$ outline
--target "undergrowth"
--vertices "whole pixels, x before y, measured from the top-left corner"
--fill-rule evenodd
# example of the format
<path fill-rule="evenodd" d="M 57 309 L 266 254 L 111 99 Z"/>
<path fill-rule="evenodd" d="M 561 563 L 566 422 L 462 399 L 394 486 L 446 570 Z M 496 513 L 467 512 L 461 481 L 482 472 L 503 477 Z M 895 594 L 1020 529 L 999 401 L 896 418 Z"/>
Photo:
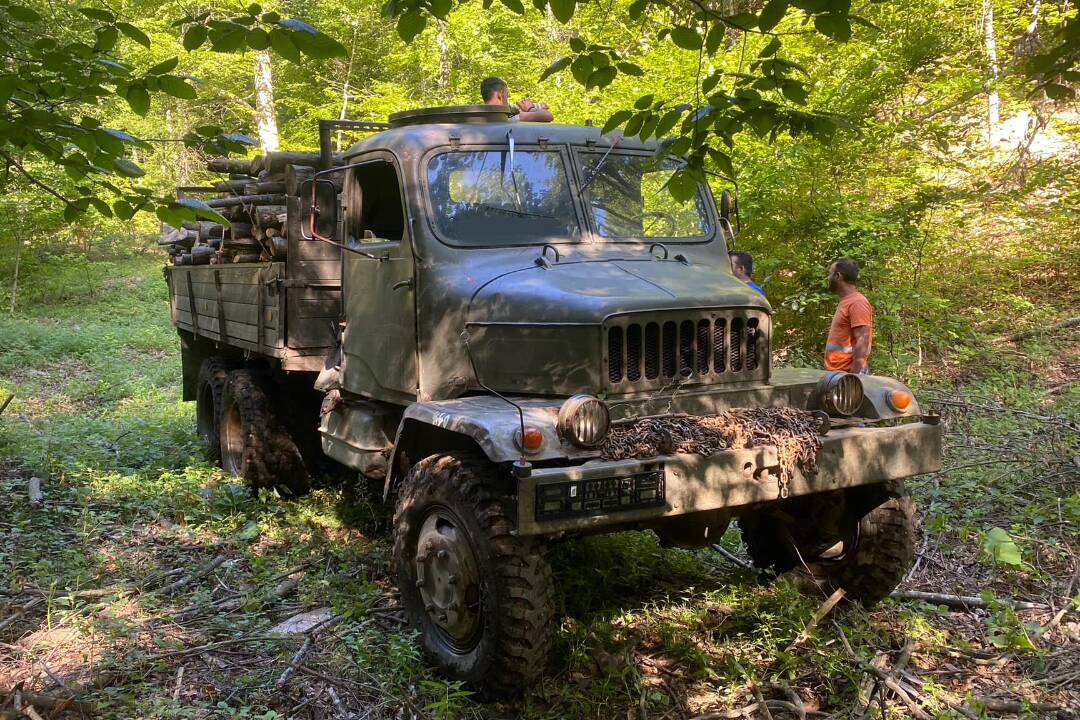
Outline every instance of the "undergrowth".
<path fill-rule="evenodd" d="M 794 692 L 810 714 L 853 716 L 868 661 L 914 640 L 911 677 L 931 714 L 957 714 L 949 705 L 968 699 L 971 714 L 989 716 L 975 697 L 1021 698 L 1069 708 L 1080 701 L 1080 625 L 1067 603 L 1080 603 L 1078 573 L 1080 362 L 1076 331 L 955 352 L 952 362 L 911 374 L 921 400 L 944 413 L 946 471 L 910 482 L 924 520 L 918 562 L 904 588 L 986 596 L 988 609 L 960 612 L 919 602 L 889 601 L 872 611 L 842 605 L 831 618 L 809 627 L 824 597 L 804 594 L 786 577 L 767 585 L 720 553 L 661 548 L 652 533 L 623 533 L 566 543 L 551 549 L 562 618 L 554 655 L 543 680 L 520 699 L 491 703 L 428 669 L 401 617 L 391 576 L 385 516 L 363 509 L 354 488 L 328 487 L 291 503 L 266 492 L 255 498 L 211 465 L 195 440 L 193 408 L 180 400 L 178 351 L 157 256 L 134 255 L 98 263 L 54 259 L 26 277 L 15 315 L 0 317 L 0 398 L 16 394 L 0 422 L 0 694 L 15 688 L 55 693 L 58 681 L 91 686 L 85 697 L 103 718 L 272 718 L 354 713 L 356 717 L 688 718 L 752 704 L 758 692 L 781 700 Z M 270 627 L 299 613 L 321 609 L 340 617 L 279 688 L 277 684 L 304 636 L 270 637 Z M 45 501 L 35 506 L 26 498 L 30 477 L 41 477 Z M 721 541 L 737 557 L 743 552 L 734 526 Z M 1035 611 L 1013 611 L 1009 598 L 1042 603 Z M 1026 704 L 1019 712 L 1031 717 L 1056 715 Z"/>

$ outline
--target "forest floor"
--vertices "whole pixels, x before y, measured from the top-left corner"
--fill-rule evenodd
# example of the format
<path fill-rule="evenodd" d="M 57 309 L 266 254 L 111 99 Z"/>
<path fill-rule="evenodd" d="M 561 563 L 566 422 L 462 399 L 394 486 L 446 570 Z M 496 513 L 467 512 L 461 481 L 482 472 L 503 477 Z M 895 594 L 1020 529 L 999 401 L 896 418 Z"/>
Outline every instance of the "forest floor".
<path fill-rule="evenodd" d="M 541 683 L 513 702 L 486 702 L 429 670 L 402 620 L 389 563 L 386 515 L 333 483 L 298 501 L 251 495 L 208 462 L 195 437 L 193 405 L 180 401 L 178 344 L 170 323 L 157 255 L 70 267 L 49 284 L 27 280 L 26 303 L 0 321 L 0 399 L 16 394 L 0 419 L 0 718 L 14 717 L 16 702 L 44 717 L 167 718 L 675 718 L 968 717 L 1075 717 L 1080 691 L 1080 328 L 987 343 L 947 370 L 928 371 L 915 383 L 922 403 L 937 399 L 946 431 L 945 470 L 910 482 L 923 523 L 917 562 L 902 589 L 981 595 L 986 608 L 948 608 L 919 601 L 890 600 L 870 611 L 845 604 L 816 625 L 812 620 L 825 598 L 801 594 L 786 577 L 767 585 L 719 552 L 662 549 L 651 533 L 627 533 L 567 543 L 552 550 L 561 614 L 556 649 Z M 309 632 L 275 634 L 272 626 L 309 610 L 329 622 Z M 737 558 L 745 555 L 734 526 L 721 541 Z M 41 479 L 43 500 L 34 504 L 27 493 L 33 476 Z M 1033 609 L 1014 609 L 1014 600 L 1034 603 Z"/>

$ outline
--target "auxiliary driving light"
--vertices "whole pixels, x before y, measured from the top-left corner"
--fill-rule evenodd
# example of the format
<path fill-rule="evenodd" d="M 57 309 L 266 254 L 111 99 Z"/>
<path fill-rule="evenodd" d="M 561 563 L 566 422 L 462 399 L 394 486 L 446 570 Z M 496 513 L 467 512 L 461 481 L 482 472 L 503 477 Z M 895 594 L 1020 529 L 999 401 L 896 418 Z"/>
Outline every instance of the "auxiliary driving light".
<path fill-rule="evenodd" d="M 822 406 L 831 415 L 851 416 L 861 407 L 864 395 L 862 383 L 856 375 L 841 371 L 834 371 L 825 375 L 818 383 L 818 393 Z"/>
<path fill-rule="evenodd" d="M 571 397 L 561 406 L 558 417 L 558 426 L 561 436 L 581 447 L 590 448 L 599 445 L 607 435 L 610 425 L 610 418 L 607 406 L 604 402 L 590 395 L 582 394 Z"/>
<path fill-rule="evenodd" d="M 885 393 L 886 404 L 894 411 L 903 413 L 908 411 L 911 406 L 914 399 L 912 393 L 904 390 L 890 390 Z"/>

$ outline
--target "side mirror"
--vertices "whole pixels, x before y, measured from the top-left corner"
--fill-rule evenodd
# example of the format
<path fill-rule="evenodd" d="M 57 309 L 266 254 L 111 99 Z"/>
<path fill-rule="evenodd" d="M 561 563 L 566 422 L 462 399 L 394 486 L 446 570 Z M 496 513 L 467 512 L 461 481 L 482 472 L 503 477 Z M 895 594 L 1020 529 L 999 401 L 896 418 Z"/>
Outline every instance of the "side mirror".
<path fill-rule="evenodd" d="M 734 251 L 734 242 L 736 233 L 742 227 L 739 218 L 737 198 L 731 190 L 726 189 L 721 193 L 719 210 L 720 214 L 720 224 L 725 234 L 729 236 L 729 252 Z"/>
<path fill-rule="evenodd" d="M 335 241 L 337 227 L 338 203 L 338 193 L 336 185 L 331 180 L 316 179 L 306 181 L 301 185 L 300 194 L 302 225 L 302 234 L 305 239 L 328 240 Z"/>

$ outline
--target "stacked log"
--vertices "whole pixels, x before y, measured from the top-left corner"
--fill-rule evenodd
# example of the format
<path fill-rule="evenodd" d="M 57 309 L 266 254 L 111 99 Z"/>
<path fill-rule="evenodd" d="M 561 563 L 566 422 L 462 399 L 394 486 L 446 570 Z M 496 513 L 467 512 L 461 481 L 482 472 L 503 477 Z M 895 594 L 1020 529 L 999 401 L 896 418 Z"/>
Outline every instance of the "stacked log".
<path fill-rule="evenodd" d="M 185 222 L 181 228 L 163 227 L 163 237 L 157 243 L 166 249 L 175 265 L 266 262 L 272 260 L 284 260 L 288 253 L 286 195 L 286 171 L 295 164 L 314 165 L 318 163 L 318 153 L 300 152 L 271 152 L 253 159 L 212 158 L 206 163 L 209 171 L 228 175 L 227 179 L 211 184 L 220 195 L 205 202 L 230 222 L 231 226 L 209 221 Z"/>

